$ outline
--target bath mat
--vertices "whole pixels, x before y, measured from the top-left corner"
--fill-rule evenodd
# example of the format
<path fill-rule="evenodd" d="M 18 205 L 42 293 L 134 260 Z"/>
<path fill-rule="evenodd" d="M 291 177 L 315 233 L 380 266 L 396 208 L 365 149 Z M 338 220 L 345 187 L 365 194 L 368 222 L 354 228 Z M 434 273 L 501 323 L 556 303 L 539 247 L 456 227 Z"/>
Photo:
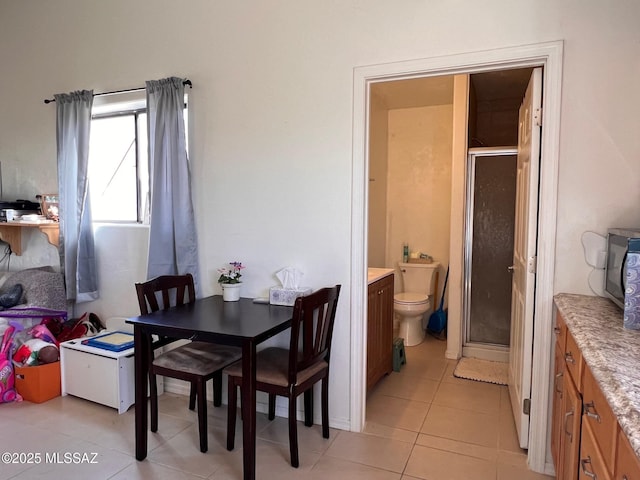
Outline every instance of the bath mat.
<path fill-rule="evenodd" d="M 453 373 L 454 377 L 502 385 L 507 385 L 508 381 L 508 363 L 499 362 L 480 359 L 467 357 L 463 357 L 459 361 Z"/>

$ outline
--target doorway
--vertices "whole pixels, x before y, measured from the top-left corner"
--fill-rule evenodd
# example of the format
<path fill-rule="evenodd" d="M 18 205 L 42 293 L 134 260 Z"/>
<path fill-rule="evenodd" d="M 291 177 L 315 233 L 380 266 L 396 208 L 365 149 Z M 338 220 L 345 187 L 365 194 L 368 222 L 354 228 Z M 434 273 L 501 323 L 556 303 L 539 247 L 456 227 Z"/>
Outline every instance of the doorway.
<path fill-rule="evenodd" d="M 368 160 L 368 128 L 367 123 L 370 85 L 383 81 L 462 73 L 475 73 L 524 67 L 541 66 L 545 68 L 545 96 L 544 103 L 545 121 L 542 128 L 543 148 L 541 158 L 539 235 L 541 239 L 537 272 L 536 318 L 534 332 L 531 413 L 531 430 L 529 446 L 529 465 L 534 471 L 545 472 L 550 358 L 554 261 L 559 139 L 560 91 L 562 76 L 562 42 L 551 42 L 542 44 L 516 47 L 356 68 L 354 74 L 353 175 L 352 194 L 352 255 L 351 350 L 351 429 L 355 431 L 363 430 L 366 398 L 365 391 L 366 329 L 364 321 L 366 301 Z M 451 261 L 447 358 L 459 358 L 461 351 L 462 274 L 463 254 L 462 248 L 463 214 L 456 214 L 451 229 Z M 457 158 L 459 163 L 454 164 L 451 198 L 464 196 L 464 159 Z"/>
<path fill-rule="evenodd" d="M 463 320 L 462 324 L 463 356 L 503 362 L 509 362 L 513 268 L 513 244 L 514 240 L 517 166 L 517 147 L 519 140 L 519 111 L 532 74 L 533 68 L 518 68 L 471 74 L 469 84 L 468 150 L 466 170 L 466 199 L 465 203 Z"/>

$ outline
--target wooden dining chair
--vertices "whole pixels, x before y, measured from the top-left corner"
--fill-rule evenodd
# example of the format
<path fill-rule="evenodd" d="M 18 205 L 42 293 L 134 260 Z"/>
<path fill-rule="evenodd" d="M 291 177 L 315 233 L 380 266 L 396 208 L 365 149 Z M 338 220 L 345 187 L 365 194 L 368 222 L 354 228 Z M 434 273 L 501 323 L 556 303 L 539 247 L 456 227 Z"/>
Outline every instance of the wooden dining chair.
<path fill-rule="evenodd" d="M 214 406 L 220 406 L 222 397 L 222 369 L 241 358 L 241 349 L 236 347 L 193 341 L 156 356 L 154 351 L 177 340 L 169 337 L 161 337 L 151 342 L 149 363 L 150 423 L 151 431 L 156 432 L 158 428 L 158 401 L 156 376 L 161 375 L 186 381 L 190 383 L 189 409 L 194 410 L 197 402 L 200 448 L 203 453 L 208 450 L 206 392 L 206 382 L 213 378 Z M 195 301 L 195 289 L 192 274 L 160 276 L 146 282 L 135 284 L 141 313 L 146 314 Z"/>
<path fill-rule="evenodd" d="M 269 420 L 275 419 L 275 400 L 277 395 L 287 397 L 289 402 L 288 418 L 291 465 L 297 468 L 299 464 L 297 435 L 296 398 L 304 392 L 304 406 L 305 426 L 313 426 L 313 387 L 318 381 L 322 381 L 321 403 L 322 411 L 322 433 L 324 438 L 329 438 L 328 409 L 328 383 L 332 334 L 341 285 L 321 289 L 307 296 L 297 298 L 294 305 L 289 348 L 269 347 L 257 353 L 256 368 L 256 390 L 269 393 Z M 236 362 L 223 370 L 228 374 L 228 409 L 227 450 L 233 450 L 235 441 L 235 427 L 237 412 L 237 389 L 242 383 L 242 362 Z"/>

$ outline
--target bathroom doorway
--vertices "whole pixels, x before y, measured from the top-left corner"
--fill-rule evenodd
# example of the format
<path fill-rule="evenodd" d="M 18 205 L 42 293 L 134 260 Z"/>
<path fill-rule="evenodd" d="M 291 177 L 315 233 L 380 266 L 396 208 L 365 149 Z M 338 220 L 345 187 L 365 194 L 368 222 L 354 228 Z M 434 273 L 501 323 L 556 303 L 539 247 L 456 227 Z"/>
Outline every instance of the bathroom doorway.
<path fill-rule="evenodd" d="M 450 261 L 452 213 L 452 178 L 455 173 L 452 161 L 454 135 L 465 135 L 469 161 L 461 173 L 465 176 L 466 192 L 461 192 L 466 227 L 459 242 L 464 247 L 463 284 L 463 306 L 460 337 L 461 355 L 505 362 L 509 359 L 512 275 L 508 269 L 512 264 L 514 230 L 517 147 L 504 147 L 518 144 L 518 112 L 533 69 L 529 67 L 468 74 L 468 90 L 454 98 L 454 74 L 374 83 L 370 91 L 369 140 L 368 267 L 396 268 L 401 259 L 403 245 L 408 243 L 411 253 L 425 253 L 441 264 L 438 286 L 432 297 L 432 308 L 436 309 L 443 292 L 445 274 Z M 454 111 L 461 102 L 467 118 L 463 125 L 454 126 Z M 445 309 L 448 302 L 445 294 Z"/>
<path fill-rule="evenodd" d="M 353 252 L 351 266 L 354 295 L 351 308 L 353 318 L 366 318 L 367 238 L 370 227 L 367 222 L 369 189 L 371 185 L 368 172 L 369 142 L 368 114 L 370 103 L 370 86 L 380 82 L 453 74 L 456 78 L 454 88 L 457 92 L 457 78 L 465 74 L 538 66 L 544 66 L 545 92 L 543 104 L 545 120 L 542 126 L 542 149 L 540 167 L 540 186 L 538 230 L 539 244 L 536 280 L 536 296 L 531 306 L 536 312 L 531 343 L 533 347 L 531 409 L 531 427 L 529 451 L 529 464 L 536 472 L 544 469 L 546 451 L 550 358 L 552 315 L 548 307 L 553 296 L 559 145 L 560 105 L 562 78 L 562 41 L 475 52 L 379 65 L 356 67 L 354 74 L 354 92 L 352 224 L 352 242 Z M 461 213 L 451 216 L 451 272 L 448 293 L 449 315 L 446 357 L 452 359 L 459 358 L 462 351 L 461 338 L 463 238 L 464 213 L 458 200 L 464 197 L 464 165 L 466 157 L 466 140 L 464 149 L 454 151 L 454 170 L 452 174 L 452 200 L 456 198 L 456 205 L 452 205 L 452 211 Z M 365 421 L 365 395 L 366 327 L 363 322 L 352 323 L 352 350 L 351 427 L 354 431 L 361 431 Z M 463 79 L 459 85 L 465 89 Z"/>

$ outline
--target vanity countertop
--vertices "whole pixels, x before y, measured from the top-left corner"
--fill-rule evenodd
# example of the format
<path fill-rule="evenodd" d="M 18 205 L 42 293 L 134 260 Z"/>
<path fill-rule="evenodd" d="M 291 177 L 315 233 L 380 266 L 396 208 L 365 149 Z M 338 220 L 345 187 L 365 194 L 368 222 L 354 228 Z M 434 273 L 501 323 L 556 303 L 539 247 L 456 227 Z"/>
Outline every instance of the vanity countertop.
<path fill-rule="evenodd" d="M 630 330 L 623 327 L 623 311 L 606 298 L 565 293 L 554 296 L 556 307 L 565 320 L 568 328 L 582 354 L 585 361 L 591 370 L 620 425 L 636 453 L 640 458 L 640 330 Z"/>
<path fill-rule="evenodd" d="M 390 268 L 368 268 L 368 285 L 387 276 L 394 273 L 394 269 Z"/>

